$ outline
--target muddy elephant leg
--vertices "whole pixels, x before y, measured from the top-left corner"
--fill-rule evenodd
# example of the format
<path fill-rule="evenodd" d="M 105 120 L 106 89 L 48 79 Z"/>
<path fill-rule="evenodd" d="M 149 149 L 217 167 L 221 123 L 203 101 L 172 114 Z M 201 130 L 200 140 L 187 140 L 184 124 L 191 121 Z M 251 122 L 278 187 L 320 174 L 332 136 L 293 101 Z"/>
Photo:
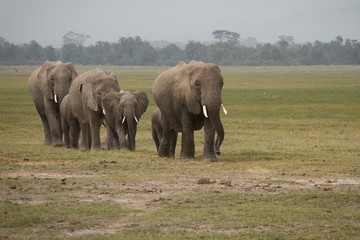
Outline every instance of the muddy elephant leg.
<path fill-rule="evenodd" d="M 89 149 L 89 143 L 91 136 L 91 134 L 89 134 L 89 126 L 88 124 L 80 123 L 81 133 L 81 138 L 80 149 L 83 151 L 88 151 Z"/>
<path fill-rule="evenodd" d="M 204 123 L 204 135 L 205 141 L 204 148 L 203 159 L 204 161 L 215 162 L 217 161 L 217 158 L 215 154 L 214 148 L 215 130 L 212 126 L 210 120 L 207 118 L 205 118 Z"/>

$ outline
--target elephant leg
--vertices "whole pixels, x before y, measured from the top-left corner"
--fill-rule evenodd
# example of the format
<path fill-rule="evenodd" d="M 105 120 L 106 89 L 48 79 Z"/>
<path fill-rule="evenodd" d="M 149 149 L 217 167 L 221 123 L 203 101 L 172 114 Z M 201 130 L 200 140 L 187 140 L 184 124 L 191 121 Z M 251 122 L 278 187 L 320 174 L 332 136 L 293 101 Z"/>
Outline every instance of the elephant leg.
<path fill-rule="evenodd" d="M 64 137 L 64 145 L 66 148 L 70 148 L 70 144 L 71 140 L 69 132 L 70 132 L 70 126 L 67 121 L 63 118 L 61 118 L 62 126 Z"/>
<path fill-rule="evenodd" d="M 79 148 L 79 143 L 80 131 L 80 127 L 79 122 L 75 119 L 73 119 L 70 124 L 70 147 L 75 149 Z"/>
<path fill-rule="evenodd" d="M 57 147 L 63 145 L 62 138 L 62 133 L 58 119 L 57 120 L 55 115 L 54 117 L 52 113 L 49 117 L 49 115 L 47 116 L 49 121 L 50 129 L 52 140 L 52 145 Z"/>
<path fill-rule="evenodd" d="M 161 140 L 158 151 L 158 155 L 161 157 L 166 157 L 171 158 L 175 157 L 174 154 L 171 153 L 170 148 L 171 141 L 172 137 L 176 132 L 169 127 L 168 126 L 164 126 Z"/>
<path fill-rule="evenodd" d="M 60 118 L 59 114 L 56 113 L 56 107 L 55 103 L 48 100 L 45 100 L 45 112 L 50 128 L 51 137 L 53 146 L 61 146 L 63 145 L 62 138 L 62 134 Z"/>
<path fill-rule="evenodd" d="M 45 141 L 44 141 L 46 145 L 51 145 L 52 141 L 50 129 L 50 127 L 47 117 L 44 115 L 40 115 L 40 117 L 42 121 L 43 127 L 44 129 Z"/>
<path fill-rule="evenodd" d="M 100 132 L 101 122 L 99 123 L 95 122 L 90 124 L 91 138 L 91 149 L 96 150 L 100 150 L 101 148 Z"/>
<path fill-rule="evenodd" d="M 183 130 L 182 137 L 181 155 L 180 156 L 181 159 L 194 159 L 195 153 L 194 134 L 194 132 L 190 130 Z"/>
<path fill-rule="evenodd" d="M 128 149 L 129 144 L 128 143 L 128 139 L 127 141 L 125 129 L 122 129 L 125 127 L 121 126 L 117 132 L 118 136 L 119 146 L 120 149 Z"/>
<path fill-rule="evenodd" d="M 153 127 L 152 129 L 152 136 L 156 146 L 156 150 L 158 151 L 161 139 L 158 135 L 161 133 L 157 133 L 155 129 Z"/>
<path fill-rule="evenodd" d="M 119 144 L 118 143 L 118 138 L 117 133 L 110 128 L 108 124 L 106 126 L 107 130 L 106 145 L 107 149 L 109 150 L 113 149 L 117 149 Z"/>
<path fill-rule="evenodd" d="M 203 159 L 204 161 L 215 162 L 217 161 L 217 158 L 215 154 L 214 145 L 215 133 L 215 129 L 213 128 L 209 119 L 205 118 L 204 123 L 204 135 L 205 141 L 204 148 Z"/>
<path fill-rule="evenodd" d="M 89 142 L 91 138 L 91 134 L 89 132 L 89 125 L 85 123 L 80 123 L 81 133 L 81 138 L 80 149 L 84 151 L 88 151 L 89 149 Z"/>
<path fill-rule="evenodd" d="M 175 130 L 171 138 L 170 145 L 170 155 L 175 156 L 175 151 L 177 142 L 178 132 L 175 132 Z"/>

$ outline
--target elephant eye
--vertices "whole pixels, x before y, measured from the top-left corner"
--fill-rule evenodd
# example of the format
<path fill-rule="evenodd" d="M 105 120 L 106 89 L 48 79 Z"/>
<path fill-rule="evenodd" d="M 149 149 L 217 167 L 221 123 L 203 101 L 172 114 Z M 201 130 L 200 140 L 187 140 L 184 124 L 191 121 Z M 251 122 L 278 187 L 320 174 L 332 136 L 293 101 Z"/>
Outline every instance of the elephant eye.
<path fill-rule="evenodd" d="M 199 81 L 195 81 L 195 85 L 196 87 L 200 87 L 200 82 Z"/>

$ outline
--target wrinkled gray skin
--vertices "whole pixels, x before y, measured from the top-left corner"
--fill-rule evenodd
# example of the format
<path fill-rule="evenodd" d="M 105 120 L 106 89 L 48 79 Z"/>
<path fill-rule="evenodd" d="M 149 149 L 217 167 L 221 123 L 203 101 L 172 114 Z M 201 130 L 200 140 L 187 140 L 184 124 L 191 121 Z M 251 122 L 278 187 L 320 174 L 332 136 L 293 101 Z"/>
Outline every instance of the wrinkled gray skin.
<path fill-rule="evenodd" d="M 64 97 L 68 94 L 70 86 L 74 80 L 78 75 L 72 63 L 52 62 L 47 61 L 40 67 L 33 71 L 28 81 L 29 92 L 42 121 L 44 129 L 45 140 L 45 144 L 57 146 L 63 146 L 62 137 L 62 132 L 59 107 Z"/>
<path fill-rule="evenodd" d="M 102 69 L 96 68 L 88 71 L 78 76 L 74 81 L 69 90 L 69 100 L 71 107 L 72 114 L 77 118 L 80 124 L 81 134 L 80 149 L 84 151 L 91 149 L 97 150 L 101 149 L 100 132 L 100 128 L 104 119 L 104 115 L 102 109 L 102 98 L 107 93 L 114 91 L 118 92 L 120 90 L 116 76 L 114 73 L 108 74 Z"/>
<path fill-rule="evenodd" d="M 137 91 L 133 92 L 123 91 L 117 92 L 111 92 L 105 95 L 102 100 L 105 114 L 106 121 L 107 135 L 106 143 L 108 149 L 128 149 L 135 152 L 136 144 L 135 140 L 138 122 L 143 114 L 146 110 L 148 106 L 149 102 L 146 93 L 142 91 Z"/>
<path fill-rule="evenodd" d="M 76 117 L 72 114 L 70 102 L 68 100 L 70 95 L 66 95 L 61 103 L 60 108 L 60 112 L 62 128 L 64 135 L 64 146 L 68 148 L 75 148 L 75 149 L 79 148 L 79 145 L 80 127 L 79 123 Z"/>
<path fill-rule="evenodd" d="M 151 118 L 152 126 L 152 136 L 156 146 L 157 152 L 158 150 L 162 139 L 163 133 L 163 128 L 164 128 L 162 120 L 161 113 L 160 109 L 157 107 L 153 110 Z M 170 146 L 170 155 L 173 156 L 175 155 L 176 144 L 177 142 L 177 137 L 178 133 L 176 132 L 173 133 L 175 134 L 171 137 Z"/>
<path fill-rule="evenodd" d="M 182 132 L 181 159 L 187 158 L 194 159 L 195 150 L 194 137 L 194 131 L 201 129 L 204 125 L 204 134 L 205 140 L 203 158 L 204 161 L 218 161 L 215 153 L 220 154 L 220 147 L 224 138 L 224 129 L 220 119 L 219 112 L 222 103 L 221 92 L 223 85 L 223 79 L 219 67 L 215 64 L 192 61 L 188 65 L 184 62 L 179 62 L 177 66 L 161 73 L 154 82 L 153 87 L 153 92 L 154 100 L 161 110 L 163 125 L 163 137 L 158 150 L 158 155 L 164 157 L 172 157 L 172 153 L 170 153 L 170 144 L 174 131 Z M 208 117 L 204 116 L 203 106 L 205 106 Z M 214 144 L 215 132 L 216 132 L 218 136 Z"/>

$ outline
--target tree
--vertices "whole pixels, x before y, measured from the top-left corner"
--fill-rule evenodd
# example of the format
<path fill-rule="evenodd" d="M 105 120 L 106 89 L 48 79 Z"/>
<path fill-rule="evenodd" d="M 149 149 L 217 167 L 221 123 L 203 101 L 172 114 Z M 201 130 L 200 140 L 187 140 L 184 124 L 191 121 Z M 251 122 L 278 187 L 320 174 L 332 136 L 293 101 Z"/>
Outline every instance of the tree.
<path fill-rule="evenodd" d="M 226 30 L 216 30 L 212 32 L 213 37 L 221 42 L 225 41 L 224 40 L 227 42 L 234 43 L 232 44 L 238 45 L 240 42 L 240 34 Z"/>
<path fill-rule="evenodd" d="M 340 45 L 343 43 L 343 39 L 339 34 L 336 38 L 336 42 Z"/>
<path fill-rule="evenodd" d="M 82 46 L 85 41 L 90 38 L 90 36 L 85 34 L 76 33 L 72 31 L 71 31 L 67 33 L 63 36 L 63 41 L 64 45 L 69 44 L 74 44 L 80 46 Z"/>
<path fill-rule="evenodd" d="M 280 40 L 279 41 L 278 43 L 281 48 L 282 49 L 284 50 L 285 49 L 290 45 L 294 44 L 294 40 L 293 36 L 279 35 L 281 36 L 278 36 Z"/>
<path fill-rule="evenodd" d="M 184 52 L 185 50 L 185 55 L 187 59 L 192 60 L 197 60 L 206 61 L 207 59 L 207 47 L 199 42 L 190 41 L 186 46 Z"/>

